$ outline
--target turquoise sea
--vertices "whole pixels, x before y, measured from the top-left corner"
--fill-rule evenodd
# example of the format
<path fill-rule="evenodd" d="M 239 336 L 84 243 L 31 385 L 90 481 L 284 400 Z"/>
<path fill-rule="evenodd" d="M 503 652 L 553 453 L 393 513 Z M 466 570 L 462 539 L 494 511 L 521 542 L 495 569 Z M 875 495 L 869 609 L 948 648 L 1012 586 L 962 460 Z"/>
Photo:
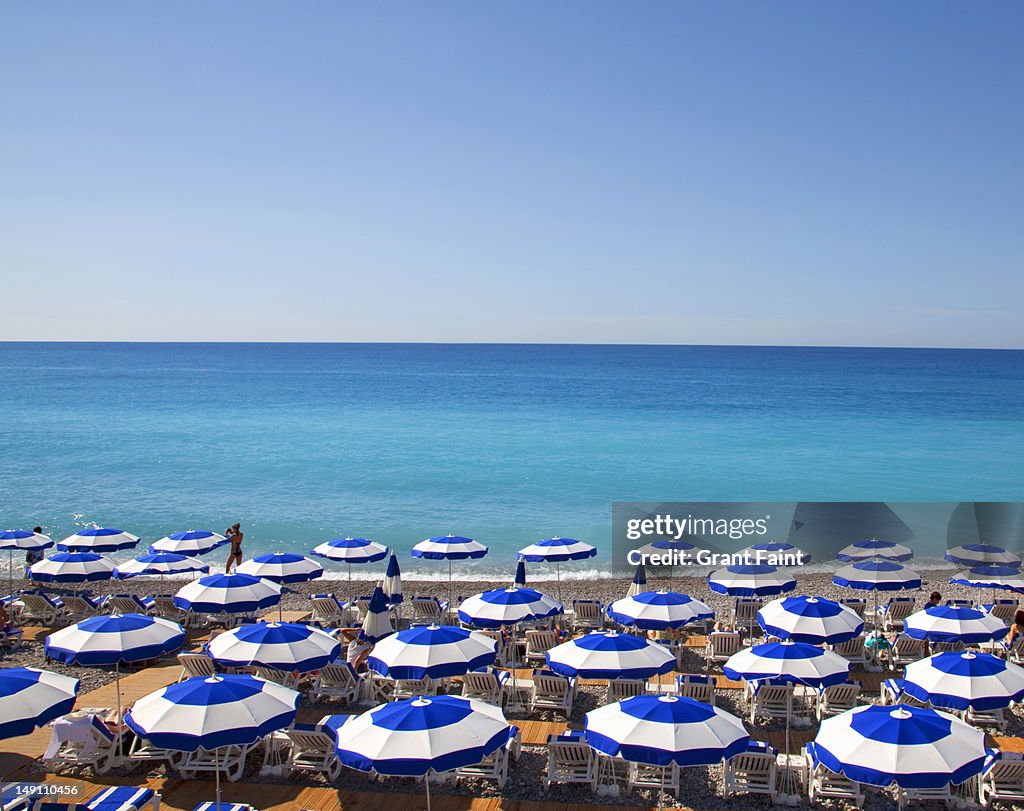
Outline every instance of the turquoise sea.
<path fill-rule="evenodd" d="M 440 572 L 440 564 L 413 562 L 406 551 L 424 537 L 451 532 L 473 536 L 492 547 L 488 558 L 459 568 L 463 577 L 512 572 L 517 547 L 555 534 L 604 545 L 610 537 L 612 501 L 859 500 L 907 501 L 1024 500 L 1024 351 L 635 346 L 262 344 L 77 344 L 0 343 L 0 457 L 3 461 L 0 525 L 29 528 L 38 523 L 58 539 L 91 522 L 132 531 L 150 541 L 176 530 L 244 525 L 247 555 L 275 549 L 307 550 L 320 541 L 346 534 L 367 536 L 399 548 L 405 572 Z M 600 559 L 575 566 L 578 577 L 601 565 Z"/>

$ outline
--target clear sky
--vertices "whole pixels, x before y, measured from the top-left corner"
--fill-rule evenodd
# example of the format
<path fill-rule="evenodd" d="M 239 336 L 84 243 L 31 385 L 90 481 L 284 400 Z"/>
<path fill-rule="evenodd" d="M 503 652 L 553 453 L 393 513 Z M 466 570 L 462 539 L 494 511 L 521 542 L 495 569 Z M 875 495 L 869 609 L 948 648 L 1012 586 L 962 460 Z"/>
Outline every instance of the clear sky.
<path fill-rule="evenodd" d="M 13 3 L 0 11 L 0 339 L 654 342 L 1024 347 L 1024 2 L 560 2 L 260 3 Z"/>

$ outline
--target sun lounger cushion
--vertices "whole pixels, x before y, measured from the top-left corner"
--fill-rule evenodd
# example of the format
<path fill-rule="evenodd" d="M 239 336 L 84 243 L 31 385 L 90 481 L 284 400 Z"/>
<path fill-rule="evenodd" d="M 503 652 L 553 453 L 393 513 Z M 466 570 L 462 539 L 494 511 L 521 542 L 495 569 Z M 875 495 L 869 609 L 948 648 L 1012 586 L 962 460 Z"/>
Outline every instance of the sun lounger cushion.
<path fill-rule="evenodd" d="M 196 806 L 192 811 L 252 811 L 252 806 L 246 804 L 234 803 L 222 803 L 218 804 L 214 802 L 205 802 Z"/>
<path fill-rule="evenodd" d="M 1020 761 L 1024 760 L 1024 753 L 1014 752 L 1008 752 L 997 749 L 986 749 L 986 757 L 983 769 L 983 774 L 987 774 L 996 763 L 1002 761 Z"/>

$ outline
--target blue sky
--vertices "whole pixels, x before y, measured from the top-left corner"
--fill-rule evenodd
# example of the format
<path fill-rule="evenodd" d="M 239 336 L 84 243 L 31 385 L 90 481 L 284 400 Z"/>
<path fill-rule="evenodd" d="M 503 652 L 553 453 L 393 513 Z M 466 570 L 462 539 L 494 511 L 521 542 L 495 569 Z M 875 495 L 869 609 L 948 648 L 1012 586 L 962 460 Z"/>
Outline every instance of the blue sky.
<path fill-rule="evenodd" d="M 5 294 L 0 339 L 654 342 L 1024 347 L 1024 6 L 1014 2 L 799 3 L 258 3 L 90 4 L 66 2 L 8 6 L 0 30 L 0 71 L 6 78 L 0 115 L 0 264 Z"/>

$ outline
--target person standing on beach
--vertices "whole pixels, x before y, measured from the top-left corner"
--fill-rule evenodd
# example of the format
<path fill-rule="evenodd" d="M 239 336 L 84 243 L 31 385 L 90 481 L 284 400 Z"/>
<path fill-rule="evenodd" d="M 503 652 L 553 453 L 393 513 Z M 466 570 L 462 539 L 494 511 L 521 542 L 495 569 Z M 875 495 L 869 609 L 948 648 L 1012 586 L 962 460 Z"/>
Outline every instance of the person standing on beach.
<path fill-rule="evenodd" d="M 31 549 L 26 552 L 25 567 L 25 571 L 24 576 L 26 580 L 29 579 L 29 568 L 34 564 L 40 561 L 44 558 L 44 554 L 42 550 L 36 549 Z M 36 526 L 32 531 L 37 534 L 42 534 L 43 531 L 41 526 Z"/>
<path fill-rule="evenodd" d="M 225 573 L 230 573 L 232 564 L 236 566 L 242 563 L 242 543 L 244 536 L 240 529 L 240 524 L 236 523 L 225 532 L 230 542 L 229 556 L 227 561 Z"/>

